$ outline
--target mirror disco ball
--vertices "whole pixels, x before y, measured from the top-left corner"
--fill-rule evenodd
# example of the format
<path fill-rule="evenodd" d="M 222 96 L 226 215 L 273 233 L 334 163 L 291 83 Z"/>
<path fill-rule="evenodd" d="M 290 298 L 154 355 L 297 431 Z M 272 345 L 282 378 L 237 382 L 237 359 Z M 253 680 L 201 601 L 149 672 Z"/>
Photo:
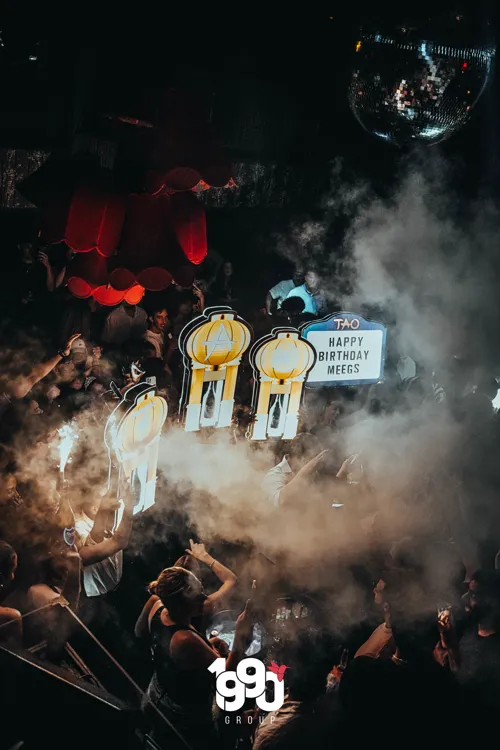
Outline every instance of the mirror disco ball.
<path fill-rule="evenodd" d="M 378 34 L 369 34 L 356 43 L 356 60 L 349 88 L 349 103 L 354 114 L 365 130 L 380 138 L 400 146 L 416 141 L 431 145 L 447 139 L 464 125 L 485 88 L 491 72 L 495 49 L 490 46 L 459 47 L 442 45 L 435 42 L 401 40 Z"/>

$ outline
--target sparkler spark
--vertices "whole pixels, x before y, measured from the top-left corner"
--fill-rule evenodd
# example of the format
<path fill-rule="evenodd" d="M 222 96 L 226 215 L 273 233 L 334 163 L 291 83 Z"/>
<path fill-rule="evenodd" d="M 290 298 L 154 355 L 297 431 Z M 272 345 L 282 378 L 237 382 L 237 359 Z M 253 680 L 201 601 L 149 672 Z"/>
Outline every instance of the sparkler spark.
<path fill-rule="evenodd" d="M 68 462 L 69 461 L 74 442 L 78 439 L 78 434 L 72 423 L 67 423 L 57 430 L 60 440 L 58 448 L 59 456 L 59 469 L 61 473 L 63 473 Z"/>

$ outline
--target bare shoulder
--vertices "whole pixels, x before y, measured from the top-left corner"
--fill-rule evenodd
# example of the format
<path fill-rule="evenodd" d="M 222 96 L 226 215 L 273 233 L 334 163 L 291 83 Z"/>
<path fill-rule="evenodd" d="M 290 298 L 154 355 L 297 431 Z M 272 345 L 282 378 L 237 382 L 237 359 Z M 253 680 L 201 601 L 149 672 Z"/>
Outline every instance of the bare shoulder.
<path fill-rule="evenodd" d="M 206 651 L 210 652 L 211 648 L 207 644 L 196 632 L 187 629 L 177 631 L 173 636 L 170 643 L 170 647 L 172 655 L 181 658 L 189 655 L 192 656 L 196 654 L 203 655 Z"/>
<path fill-rule="evenodd" d="M 217 653 L 202 638 L 193 631 L 189 630 L 182 630 L 175 633 L 170 643 L 170 652 L 173 659 L 181 668 L 188 669 L 207 667 L 217 658 Z"/>
<path fill-rule="evenodd" d="M 0 622 L 6 623 L 12 620 L 21 620 L 21 615 L 20 611 L 14 608 L 4 606 L 0 606 Z"/>
<path fill-rule="evenodd" d="M 203 640 L 193 631 L 189 629 L 184 629 L 176 631 L 171 639 L 171 646 L 174 648 L 181 648 L 187 645 L 196 644 L 204 644 Z"/>

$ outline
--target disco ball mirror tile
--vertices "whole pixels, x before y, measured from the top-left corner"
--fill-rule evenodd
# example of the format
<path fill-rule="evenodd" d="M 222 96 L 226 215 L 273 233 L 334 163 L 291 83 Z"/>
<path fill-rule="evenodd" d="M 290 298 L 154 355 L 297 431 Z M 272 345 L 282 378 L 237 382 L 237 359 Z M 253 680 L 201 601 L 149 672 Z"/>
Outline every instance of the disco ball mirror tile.
<path fill-rule="evenodd" d="M 490 46 L 462 48 L 423 41 L 409 43 L 377 34 L 363 37 L 356 45 L 355 63 L 349 88 L 349 103 L 354 114 L 365 130 L 382 139 L 401 146 L 413 141 L 418 141 L 431 145 L 447 139 L 464 125 L 485 88 L 491 72 L 495 49 Z"/>

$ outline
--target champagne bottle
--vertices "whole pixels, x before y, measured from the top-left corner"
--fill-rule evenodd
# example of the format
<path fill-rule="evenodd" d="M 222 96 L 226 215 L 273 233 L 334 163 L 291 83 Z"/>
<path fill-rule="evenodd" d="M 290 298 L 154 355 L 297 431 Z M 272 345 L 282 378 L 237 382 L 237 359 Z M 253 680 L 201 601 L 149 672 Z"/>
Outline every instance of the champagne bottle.
<path fill-rule="evenodd" d="M 209 384 L 206 392 L 203 399 L 203 413 L 204 419 L 208 420 L 212 419 L 214 415 L 215 405 L 215 385 L 212 380 Z"/>

